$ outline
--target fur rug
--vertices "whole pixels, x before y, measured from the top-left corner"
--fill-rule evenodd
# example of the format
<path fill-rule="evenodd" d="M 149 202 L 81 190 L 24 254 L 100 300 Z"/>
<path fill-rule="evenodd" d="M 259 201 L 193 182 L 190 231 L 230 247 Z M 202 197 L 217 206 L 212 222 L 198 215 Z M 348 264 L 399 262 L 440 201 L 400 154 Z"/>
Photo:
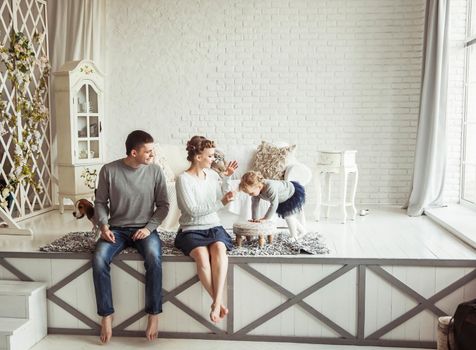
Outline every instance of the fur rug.
<path fill-rule="evenodd" d="M 329 253 L 328 248 L 323 244 L 321 235 L 314 233 L 309 233 L 302 239 L 296 242 L 292 239 L 287 231 L 281 231 L 274 235 L 272 244 L 266 243 L 260 250 L 256 236 L 251 241 L 243 240 L 242 247 L 235 247 L 229 253 L 230 256 L 270 256 L 274 255 L 325 254 Z M 46 245 L 40 247 L 39 250 L 45 252 L 85 252 L 90 253 L 94 252 L 96 243 L 93 232 L 72 232 Z M 174 240 L 177 232 L 160 232 L 160 236 L 162 243 L 162 255 L 180 256 L 183 253 L 174 247 Z M 130 247 L 122 251 L 122 254 L 135 253 L 138 251 L 134 248 Z M 234 235 L 230 232 L 231 238 L 235 239 Z"/>

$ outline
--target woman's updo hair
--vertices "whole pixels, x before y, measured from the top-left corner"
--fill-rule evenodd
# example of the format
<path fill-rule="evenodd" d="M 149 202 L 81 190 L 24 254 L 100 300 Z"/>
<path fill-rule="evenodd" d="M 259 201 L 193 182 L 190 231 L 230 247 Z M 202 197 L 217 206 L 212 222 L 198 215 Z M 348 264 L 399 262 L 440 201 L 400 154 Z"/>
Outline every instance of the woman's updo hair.
<path fill-rule="evenodd" d="M 261 183 L 264 183 L 264 178 L 260 171 L 249 171 L 244 174 L 241 179 L 239 186 L 239 190 L 242 191 L 246 189 L 247 188 L 253 187 Z"/>
<path fill-rule="evenodd" d="M 215 146 L 214 141 L 209 140 L 202 136 L 194 136 L 187 142 L 186 151 L 188 152 L 187 159 L 188 161 L 192 162 L 195 156 L 202 153 L 205 149 L 210 148 L 215 148 Z"/>

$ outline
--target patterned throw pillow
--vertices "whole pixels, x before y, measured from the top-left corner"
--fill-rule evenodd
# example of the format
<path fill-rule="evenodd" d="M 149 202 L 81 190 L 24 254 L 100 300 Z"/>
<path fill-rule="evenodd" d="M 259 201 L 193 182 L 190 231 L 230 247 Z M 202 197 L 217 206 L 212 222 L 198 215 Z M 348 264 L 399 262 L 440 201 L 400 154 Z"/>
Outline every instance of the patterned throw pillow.
<path fill-rule="evenodd" d="M 283 180 L 286 167 L 287 163 L 286 162 L 288 155 L 292 153 L 296 147 L 296 145 L 292 145 L 283 147 L 277 147 L 269 143 L 262 141 L 261 145 L 259 146 L 255 157 L 253 166 L 253 170 L 261 172 L 264 178 L 268 179 L 279 180 Z"/>
<path fill-rule="evenodd" d="M 155 164 L 159 165 L 163 172 L 167 183 L 174 182 L 175 180 L 175 175 L 172 169 L 167 162 L 167 160 L 164 155 L 164 152 L 163 152 L 158 144 L 155 144 L 153 149 L 154 155 L 154 164 Z"/>

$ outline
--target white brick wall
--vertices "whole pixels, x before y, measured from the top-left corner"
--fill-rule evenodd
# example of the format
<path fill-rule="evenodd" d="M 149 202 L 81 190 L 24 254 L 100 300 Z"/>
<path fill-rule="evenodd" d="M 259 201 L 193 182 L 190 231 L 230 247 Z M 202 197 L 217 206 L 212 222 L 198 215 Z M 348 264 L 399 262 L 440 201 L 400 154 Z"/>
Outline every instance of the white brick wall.
<path fill-rule="evenodd" d="M 148 130 L 163 143 L 183 143 L 193 134 L 203 134 L 221 143 L 243 143 L 257 145 L 262 139 L 272 141 L 284 140 L 298 144 L 298 158 L 311 164 L 318 149 L 357 149 L 360 178 L 357 200 L 362 203 L 403 204 L 408 195 L 412 173 L 420 90 L 421 58 L 425 0 L 241 0 L 160 1 L 108 0 L 107 7 L 108 157 L 112 159 L 122 156 L 126 134 L 137 127 Z"/>

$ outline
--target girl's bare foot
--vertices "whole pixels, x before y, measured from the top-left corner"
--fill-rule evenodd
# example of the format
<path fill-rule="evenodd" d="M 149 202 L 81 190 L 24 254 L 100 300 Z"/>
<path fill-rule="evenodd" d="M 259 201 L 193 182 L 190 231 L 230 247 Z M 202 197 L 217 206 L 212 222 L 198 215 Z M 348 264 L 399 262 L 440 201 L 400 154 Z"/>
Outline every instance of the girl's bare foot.
<path fill-rule="evenodd" d="M 111 340 L 112 334 L 112 315 L 107 315 L 109 316 L 104 316 L 101 321 L 101 325 L 100 340 L 102 344 L 106 344 L 107 343 Z"/>
<path fill-rule="evenodd" d="M 154 314 L 156 315 L 149 315 L 148 318 L 148 322 L 146 332 L 146 337 L 150 342 L 158 337 L 158 314 Z"/>

